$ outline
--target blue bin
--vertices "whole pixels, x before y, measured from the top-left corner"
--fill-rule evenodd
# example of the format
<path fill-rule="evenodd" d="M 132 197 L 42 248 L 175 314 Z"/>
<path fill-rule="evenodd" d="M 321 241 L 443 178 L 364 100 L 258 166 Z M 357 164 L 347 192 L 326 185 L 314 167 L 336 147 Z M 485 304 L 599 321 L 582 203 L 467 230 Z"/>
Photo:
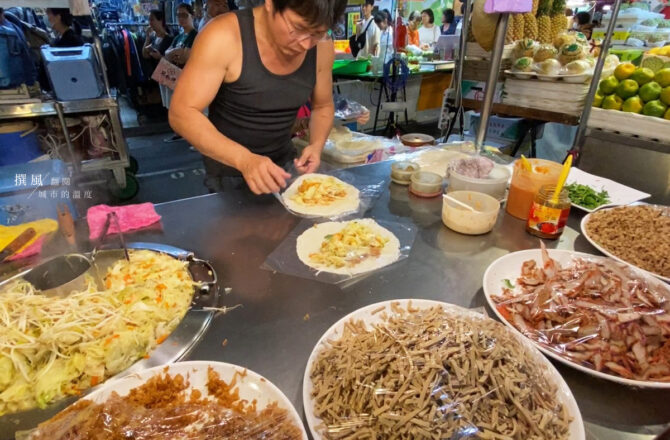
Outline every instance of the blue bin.
<path fill-rule="evenodd" d="M 42 154 L 36 132 L 36 125 L 30 121 L 25 121 L 21 122 L 16 122 L 0 124 L 0 166 L 16 164 L 29 162 Z"/>

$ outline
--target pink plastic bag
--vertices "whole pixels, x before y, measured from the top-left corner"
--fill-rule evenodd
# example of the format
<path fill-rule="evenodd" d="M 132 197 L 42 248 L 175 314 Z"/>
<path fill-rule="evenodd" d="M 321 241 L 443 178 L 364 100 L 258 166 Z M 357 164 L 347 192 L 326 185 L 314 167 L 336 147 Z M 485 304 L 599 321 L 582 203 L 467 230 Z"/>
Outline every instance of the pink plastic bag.
<path fill-rule="evenodd" d="M 524 13 L 532 11 L 532 0 L 486 0 L 484 7 L 484 11 L 489 14 L 494 13 Z"/>

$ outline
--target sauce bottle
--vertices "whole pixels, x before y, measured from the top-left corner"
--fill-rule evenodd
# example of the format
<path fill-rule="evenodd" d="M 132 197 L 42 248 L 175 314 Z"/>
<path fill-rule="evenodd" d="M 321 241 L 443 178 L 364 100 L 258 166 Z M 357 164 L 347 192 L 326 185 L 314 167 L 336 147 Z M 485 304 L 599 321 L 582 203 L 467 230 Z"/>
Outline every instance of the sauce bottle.
<path fill-rule="evenodd" d="M 531 205 L 526 226 L 526 231 L 531 234 L 546 239 L 556 239 L 560 237 L 567 222 L 571 206 L 571 203 L 566 189 L 561 189 L 557 203 L 552 200 L 555 189 L 555 185 L 543 185 L 536 195 Z"/>

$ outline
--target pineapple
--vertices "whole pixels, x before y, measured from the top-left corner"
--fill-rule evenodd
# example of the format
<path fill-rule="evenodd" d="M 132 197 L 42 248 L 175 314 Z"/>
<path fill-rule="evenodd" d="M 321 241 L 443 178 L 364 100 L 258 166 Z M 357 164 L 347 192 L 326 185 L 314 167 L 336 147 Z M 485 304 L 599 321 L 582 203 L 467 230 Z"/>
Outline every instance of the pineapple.
<path fill-rule="evenodd" d="M 538 40 L 542 43 L 553 43 L 552 33 L 551 20 L 549 15 L 551 11 L 552 1 L 550 0 L 540 0 L 538 7 L 538 16 L 537 20 L 538 26 Z"/>
<path fill-rule="evenodd" d="M 537 16 L 539 4 L 539 0 L 533 0 L 532 3 L 532 11 L 531 11 L 534 16 Z"/>
<path fill-rule="evenodd" d="M 552 40 L 561 33 L 566 31 L 568 26 L 568 20 L 565 14 L 566 2 L 565 0 L 554 0 L 552 5 L 551 12 L 551 26 Z"/>
<path fill-rule="evenodd" d="M 538 38 L 538 25 L 536 17 L 531 13 L 523 13 L 524 25 L 524 38 L 535 40 L 539 39 Z"/>
<path fill-rule="evenodd" d="M 511 16 L 512 20 L 510 26 L 512 30 L 511 33 L 512 41 L 516 41 L 520 40 L 524 38 L 524 19 L 523 14 L 514 14 Z"/>
<path fill-rule="evenodd" d="M 509 44 L 514 42 L 513 33 L 514 28 L 513 27 L 513 15 L 511 15 L 509 20 L 510 20 L 507 27 L 505 39 L 505 44 Z"/>

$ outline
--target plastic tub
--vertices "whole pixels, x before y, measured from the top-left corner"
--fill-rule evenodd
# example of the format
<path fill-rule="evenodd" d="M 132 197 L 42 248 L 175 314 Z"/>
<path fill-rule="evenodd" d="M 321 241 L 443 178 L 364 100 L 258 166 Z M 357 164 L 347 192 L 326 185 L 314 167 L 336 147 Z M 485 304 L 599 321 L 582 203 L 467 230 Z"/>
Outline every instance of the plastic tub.
<path fill-rule="evenodd" d="M 36 132 L 36 125 L 30 121 L 24 121 L 0 124 L 0 166 L 16 164 L 29 162 L 42 154 Z"/>
<path fill-rule="evenodd" d="M 515 217 L 523 220 L 527 220 L 530 208 L 536 194 L 542 186 L 547 185 L 556 184 L 562 169 L 563 164 L 541 159 L 528 159 L 531 165 L 532 170 L 528 171 L 523 168 L 521 160 L 515 161 L 512 179 L 510 185 L 510 189 L 507 200 L 506 209 L 509 214 Z"/>
<path fill-rule="evenodd" d="M 494 198 L 487 194 L 471 191 L 454 191 L 447 195 L 474 208 L 477 212 L 474 212 L 462 207 L 445 197 L 443 200 L 442 217 L 443 223 L 449 228 L 457 232 L 468 235 L 478 235 L 490 232 L 495 226 L 500 209 L 500 202 Z"/>
<path fill-rule="evenodd" d="M 447 170 L 449 181 L 447 192 L 458 191 L 472 191 L 487 194 L 498 200 L 503 200 L 511 174 L 508 168 L 502 165 L 496 164 L 490 174 L 487 178 L 476 178 L 465 176 L 449 170 Z"/>
<path fill-rule="evenodd" d="M 418 171 L 411 175 L 410 192 L 415 195 L 421 197 L 435 197 L 442 194 L 443 177 L 438 174 L 425 171 Z"/>
<path fill-rule="evenodd" d="M 361 60 L 337 60 L 334 62 L 332 74 L 348 75 L 353 75 L 366 73 L 370 65 L 370 61 L 366 59 Z"/>
<path fill-rule="evenodd" d="M 396 183 L 402 185 L 409 185 L 411 182 L 411 175 L 420 170 L 420 165 L 414 162 L 408 161 L 400 161 L 392 163 L 391 168 L 391 180 Z"/>

